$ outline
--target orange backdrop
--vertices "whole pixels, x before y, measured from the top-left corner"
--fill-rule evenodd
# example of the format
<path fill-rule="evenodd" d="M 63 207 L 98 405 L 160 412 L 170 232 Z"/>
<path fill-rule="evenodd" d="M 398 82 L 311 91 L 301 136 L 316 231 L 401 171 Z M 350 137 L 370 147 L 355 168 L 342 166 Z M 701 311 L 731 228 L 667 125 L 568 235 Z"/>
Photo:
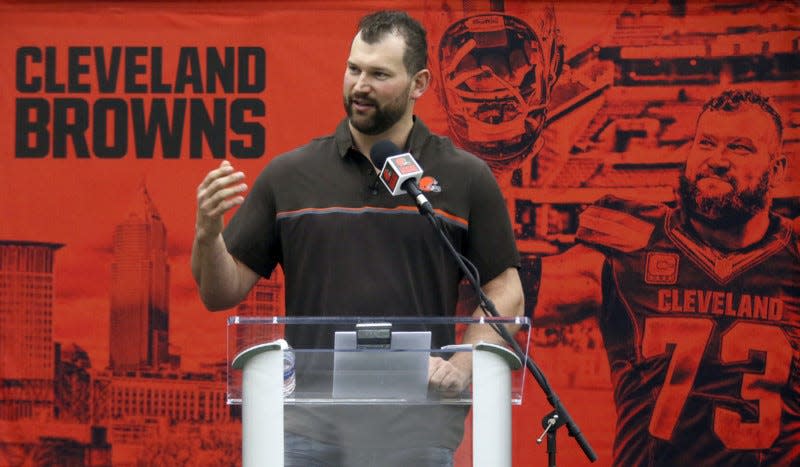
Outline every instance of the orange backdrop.
<path fill-rule="evenodd" d="M 380 7 L 405 8 L 429 27 L 433 58 L 443 30 L 461 14 L 462 2 L 263 1 L 231 2 L 4 2 L 0 3 L 0 115 L 5 123 L 0 130 L 0 241 L 64 244 L 54 255 L 51 342 L 84 349 L 94 372 L 101 373 L 109 363 L 111 271 L 114 229 L 142 207 L 142 186 L 157 210 L 168 234 L 170 353 L 180 357 L 180 371 L 204 371 L 225 359 L 225 318 L 232 314 L 208 314 L 198 299 L 189 266 L 195 211 L 195 190 L 205 173 L 227 156 L 251 180 L 272 157 L 331 131 L 343 115 L 340 90 L 345 61 L 358 17 Z M 726 35 L 736 28 L 744 48 L 752 41 L 745 35 L 766 21 L 778 21 L 777 28 L 797 23 L 797 10 L 786 5 L 738 12 L 694 9 L 677 19 L 667 4 L 652 6 L 576 1 L 558 3 L 553 12 L 564 60 L 548 102 L 550 123 L 517 165 L 499 169 L 497 175 L 507 196 L 523 254 L 552 254 L 570 242 L 575 229 L 569 211 L 604 192 L 619 190 L 661 200 L 670 189 L 629 179 L 595 188 L 563 203 L 571 207 L 546 221 L 530 219 L 532 206 L 569 197 L 569 186 L 558 186 L 549 170 L 559 170 L 559 157 L 588 147 L 615 155 L 656 151 L 672 162 L 679 160 L 701 101 L 727 85 L 711 65 L 681 80 L 680 61 L 704 53 L 647 43 L 654 27 L 675 27 L 678 34 Z M 534 332 L 534 356 L 600 456 L 599 465 L 609 465 L 614 428 L 614 411 L 604 352 L 596 329 L 592 323 Z M 668 102 L 663 111 L 675 115 L 667 131 L 641 137 L 641 143 L 616 147 L 592 130 L 602 112 L 609 121 L 623 120 L 607 108 L 627 99 L 635 102 L 622 110 L 652 102 Z M 541 419 L 550 409 L 538 387 L 528 378 L 523 406 L 514 408 L 514 465 L 543 465 L 547 458 L 544 445 L 536 445 Z M 25 458 L 51 429 L 55 420 L 7 417 L 0 426 L 0 462 Z M 796 69 L 788 67 L 739 82 L 778 97 L 792 139 L 797 123 Z M 136 120 L 160 113 L 168 119 L 184 116 L 177 153 L 165 153 L 158 138 L 151 153 L 136 144 Z M 418 112 L 435 132 L 452 135 L 443 104 L 442 80 L 418 104 Z M 215 57 L 238 60 L 228 88 L 203 75 L 209 67 L 209 48 Z M 542 6 L 505 2 L 506 8 L 541 32 L 546 14 Z M 588 464 L 574 442 L 560 431 L 559 464 Z M 781 207 L 796 216 L 796 177 L 781 192 Z M 786 47 L 797 61 L 797 38 L 769 38 L 771 48 Z M 732 50 L 707 59 L 724 61 L 726 56 L 773 56 L 759 51 Z M 224 155 L 214 156 L 208 141 L 221 138 Z M 602 55 L 617 44 L 632 45 L 619 55 Z M 217 127 L 205 122 L 210 138 L 202 133 L 205 112 L 216 119 Z M 632 71 L 633 55 L 638 53 L 647 65 Z M 123 458 L 110 435 L 112 459 Z M 242 56 L 248 60 L 249 71 L 239 77 Z M 119 77 L 111 78 L 117 53 Z M 266 70 L 263 82 L 256 75 L 259 65 Z M 201 154 L 192 154 L 191 144 L 201 144 Z M 0 367 L 0 380 L 12 379 Z M 572 175 L 589 180 L 593 173 Z M 126 459 L 139 457 L 133 448 Z M 793 164 L 794 146 L 787 149 Z"/>

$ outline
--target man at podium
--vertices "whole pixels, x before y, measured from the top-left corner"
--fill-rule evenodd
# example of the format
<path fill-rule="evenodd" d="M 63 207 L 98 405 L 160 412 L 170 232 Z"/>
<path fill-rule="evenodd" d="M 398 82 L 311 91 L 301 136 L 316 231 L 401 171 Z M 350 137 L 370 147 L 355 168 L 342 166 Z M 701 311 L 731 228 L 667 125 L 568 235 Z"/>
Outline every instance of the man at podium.
<path fill-rule="evenodd" d="M 429 87 L 432 73 L 427 69 L 427 42 L 424 28 L 405 12 L 383 11 L 364 16 L 353 40 L 344 74 L 343 93 L 346 116 L 330 136 L 322 137 L 272 160 L 258 177 L 246 198 L 244 175 L 226 161 L 208 174 L 198 187 L 196 231 L 192 254 L 192 270 L 203 301 L 209 310 L 223 310 L 237 305 L 261 276 L 268 277 L 279 263 L 285 274 L 287 316 L 454 316 L 462 272 L 442 244 L 435 227 L 417 212 L 413 197 L 395 197 L 379 186 L 378 172 L 368 156 L 374 144 L 388 140 L 412 155 L 425 170 L 423 188 L 455 248 L 476 267 L 484 291 L 503 316 L 522 315 L 523 294 L 518 273 L 519 257 L 504 200 L 490 169 L 478 158 L 453 146 L 449 139 L 432 134 L 413 112 L 415 103 Z M 329 411 L 310 411 L 291 406 L 286 413 L 286 465 L 378 465 L 453 466 L 453 452 L 462 439 L 465 406 L 331 407 Z M 448 360 L 430 358 L 429 388 L 450 395 L 470 387 L 471 355 L 461 351 Z M 501 338 L 488 328 L 467 328 L 463 342 L 502 342 Z M 223 214 L 240 205 L 227 227 L 223 227 Z M 350 427 L 360 428 L 359 436 L 351 437 Z M 455 343 L 434 341 L 434 345 Z M 479 308 L 474 316 L 484 316 Z"/>

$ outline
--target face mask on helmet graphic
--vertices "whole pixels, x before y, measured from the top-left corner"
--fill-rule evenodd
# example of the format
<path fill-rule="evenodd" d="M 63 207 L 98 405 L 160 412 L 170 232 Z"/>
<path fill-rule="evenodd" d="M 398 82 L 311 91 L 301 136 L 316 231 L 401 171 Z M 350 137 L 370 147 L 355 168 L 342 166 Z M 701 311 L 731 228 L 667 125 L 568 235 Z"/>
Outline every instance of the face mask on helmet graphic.
<path fill-rule="evenodd" d="M 546 111 L 549 95 L 556 78 L 560 55 L 556 47 L 554 22 L 542 21 L 551 25 L 547 35 L 542 37 L 520 18 L 500 13 L 472 14 L 454 22 L 444 32 L 439 42 L 437 59 L 440 82 L 440 95 L 447 114 L 448 123 L 454 138 L 459 145 L 481 157 L 496 171 L 514 168 L 525 158 L 538 151 L 539 136 L 546 122 Z"/>

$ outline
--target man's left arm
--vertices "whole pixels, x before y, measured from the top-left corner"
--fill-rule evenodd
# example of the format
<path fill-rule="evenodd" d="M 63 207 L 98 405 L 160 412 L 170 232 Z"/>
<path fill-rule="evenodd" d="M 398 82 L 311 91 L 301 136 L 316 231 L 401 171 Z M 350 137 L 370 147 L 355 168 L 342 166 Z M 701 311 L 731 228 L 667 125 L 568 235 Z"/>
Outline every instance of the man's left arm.
<path fill-rule="evenodd" d="M 472 352 L 455 352 L 449 360 L 438 358 L 431 358 L 429 373 L 429 385 L 433 388 L 438 390 L 446 396 L 453 396 L 459 394 L 469 386 L 472 376 Z M 516 267 L 510 267 L 483 286 L 484 293 L 494 304 L 499 314 L 505 317 L 522 316 L 524 309 L 524 297 L 519 274 Z M 465 332 L 463 343 L 471 344 L 482 342 L 505 345 L 503 338 L 493 330 L 491 326 L 485 325 L 470 325 Z M 472 315 L 475 319 L 487 316 L 479 306 Z M 509 334 L 513 336 L 518 327 L 506 326 Z"/>

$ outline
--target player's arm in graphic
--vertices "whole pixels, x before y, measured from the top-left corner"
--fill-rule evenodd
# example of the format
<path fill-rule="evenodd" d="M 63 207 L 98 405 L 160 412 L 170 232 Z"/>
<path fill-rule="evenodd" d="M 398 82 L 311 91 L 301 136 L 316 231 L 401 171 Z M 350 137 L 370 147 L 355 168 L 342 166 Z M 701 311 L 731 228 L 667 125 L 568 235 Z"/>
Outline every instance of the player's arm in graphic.
<path fill-rule="evenodd" d="M 589 207 L 580 214 L 576 245 L 559 254 L 548 256 L 533 260 L 524 271 L 526 286 L 526 314 L 532 317 L 533 325 L 537 327 L 570 324 L 587 318 L 598 312 L 602 304 L 602 272 L 609 251 L 632 251 L 645 246 L 653 229 L 651 217 L 659 214 L 660 206 L 643 205 L 609 196 Z"/>
<path fill-rule="evenodd" d="M 533 262 L 541 261 L 539 265 L 534 264 L 532 268 L 540 268 L 539 277 L 538 293 L 536 297 L 526 296 L 526 312 L 532 315 L 534 326 L 541 327 L 574 323 L 588 317 L 597 311 L 602 302 L 601 277 L 605 255 L 599 251 L 580 243 L 560 254 L 544 257 Z"/>

